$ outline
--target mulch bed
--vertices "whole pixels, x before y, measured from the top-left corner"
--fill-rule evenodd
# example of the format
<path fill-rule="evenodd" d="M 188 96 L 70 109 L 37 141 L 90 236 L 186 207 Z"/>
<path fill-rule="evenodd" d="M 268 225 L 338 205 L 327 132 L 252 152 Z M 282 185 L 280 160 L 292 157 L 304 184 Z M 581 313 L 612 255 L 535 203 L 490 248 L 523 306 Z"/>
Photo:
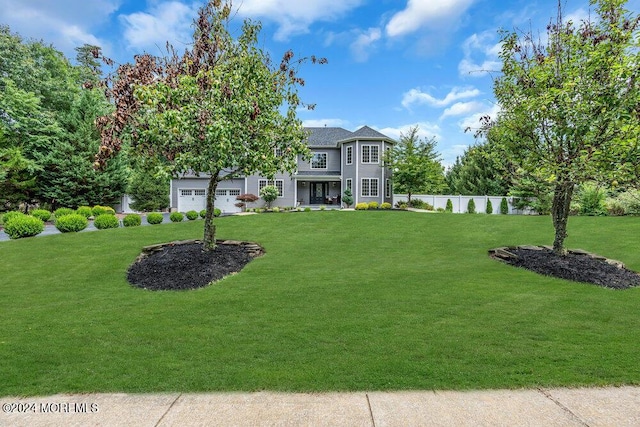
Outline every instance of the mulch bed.
<path fill-rule="evenodd" d="M 239 272 L 248 263 L 254 258 L 242 245 L 234 244 L 218 244 L 213 251 L 203 252 L 201 242 L 182 244 L 167 244 L 141 256 L 128 270 L 127 280 L 134 286 L 150 290 L 185 290 L 201 288 L 228 275 Z"/>
<path fill-rule="evenodd" d="M 547 248 L 530 249 L 517 247 L 515 248 L 505 248 L 506 255 L 490 251 L 491 256 L 511 265 L 527 269 L 540 274 L 580 282 L 589 283 L 608 288 L 620 290 L 640 286 L 640 274 L 627 269 L 620 263 L 608 261 L 604 258 L 584 253 L 570 253 L 565 256 L 558 256 L 551 250 Z M 513 253 L 514 257 L 508 256 Z"/>

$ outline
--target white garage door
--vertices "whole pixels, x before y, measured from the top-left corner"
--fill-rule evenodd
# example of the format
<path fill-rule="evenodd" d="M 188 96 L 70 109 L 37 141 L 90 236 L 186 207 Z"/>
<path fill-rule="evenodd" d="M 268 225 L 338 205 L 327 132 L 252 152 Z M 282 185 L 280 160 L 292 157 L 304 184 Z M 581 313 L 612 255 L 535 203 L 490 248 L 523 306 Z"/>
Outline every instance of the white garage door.
<path fill-rule="evenodd" d="M 240 189 L 216 189 L 215 207 L 219 209 L 224 213 L 230 213 L 241 212 L 241 208 L 236 207 L 235 204 L 239 202 L 236 200 L 236 196 L 240 195 Z"/>
<path fill-rule="evenodd" d="M 186 212 L 192 210 L 199 212 L 206 208 L 206 189 L 179 189 L 178 211 L 182 212 Z"/>

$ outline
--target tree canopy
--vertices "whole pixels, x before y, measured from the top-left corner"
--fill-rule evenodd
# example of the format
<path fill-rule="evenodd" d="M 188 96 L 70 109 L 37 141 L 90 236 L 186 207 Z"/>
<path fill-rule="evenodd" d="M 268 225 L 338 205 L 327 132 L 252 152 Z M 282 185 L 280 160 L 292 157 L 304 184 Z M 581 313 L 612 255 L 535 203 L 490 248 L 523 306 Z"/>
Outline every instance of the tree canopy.
<path fill-rule="evenodd" d="M 189 172 L 206 174 L 210 177 L 208 186 L 203 245 L 206 251 L 215 247 L 215 228 L 213 221 L 215 190 L 220 181 L 243 175 L 260 174 L 271 177 L 278 171 L 292 171 L 297 167 L 297 156 L 309 157 L 305 131 L 295 109 L 303 105 L 298 95 L 298 88 L 305 83 L 298 75 L 298 68 L 306 59 L 294 60 L 293 52 L 287 51 L 279 64 L 274 64 L 266 53 L 258 47 L 259 23 L 245 19 L 239 36 L 235 39 L 229 31 L 231 10 L 231 2 L 211 0 L 200 9 L 196 20 L 193 45 L 180 56 L 170 47 L 167 57 L 155 57 L 148 54 L 137 56 L 134 63 L 120 66 L 109 87 L 116 106 L 113 114 L 101 117 L 98 121 L 102 137 L 102 142 L 95 166 L 103 166 L 108 158 L 120 151 L 127 142 L 133 155 L 159 159 L 173 175 Z M 311 62 L 318 62 L 315 57 L 310 57 Z"/>
<path fill-rule="evenodd" d="M 591 0 L 596 9 L 597 18 L 579 23 L 563 21 L 560 4 L 556 21 L 547 27 L 547 43 L 542 43 L 531 33 L 504 32 L 502 39 L 501 58 L 503 62 L 502 75 L 494 81 L 494 93 L 502 109 L 496 122 L 485 122 L 485 130 L 498 129 L 506 152 L 517 167 L 529 175 L 547 182 L 554 190 L 551 210 L 555 231 L 554 252 L 563 254 L 569 208 L 575 186 L 588 180 L 620 181 L 637 179 L 640 154 L 639 139 L 640 117 L 640 38 L 638 30 L 639 18 L 624 9 L 625 0 Z"/>

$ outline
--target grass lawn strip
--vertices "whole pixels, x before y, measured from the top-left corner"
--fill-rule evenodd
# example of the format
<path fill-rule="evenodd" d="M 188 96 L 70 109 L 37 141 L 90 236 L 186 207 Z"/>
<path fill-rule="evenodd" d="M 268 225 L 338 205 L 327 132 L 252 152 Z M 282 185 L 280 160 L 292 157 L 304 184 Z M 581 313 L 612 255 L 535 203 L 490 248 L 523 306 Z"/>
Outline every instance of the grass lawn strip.
<path fill-rule="evenodd" d="M 522 244 L 548 244 L 552 237 L 551 221 L 546 217 L 466 215 L 424 215 L 407 212 L 356 212 L 348 214 L 327 211 L 218 218 L 219 238 L 254 241 L 265 247 L 266 254 L 248 264 L 242 272 L 203 289 L 183 292 L 152 292 L 134 288 L 126 282 L 126 271 L 145 245 L 201 237 L 201 221 L 25 239 L 0 243 L 0 395 L 24 395 L 87 392 L 321 391 L 435 389 L 467 389 L 640 384 L 640 315 L 640 289 L 618 291 L 546 277 L 489 259 L 488 248 Z M 635 236 L 640 235 L 640 218 L 606 218 L 571 217 L 567 244 L 622 261 L 631 269 L 640 272 L 640 257 Z"/>

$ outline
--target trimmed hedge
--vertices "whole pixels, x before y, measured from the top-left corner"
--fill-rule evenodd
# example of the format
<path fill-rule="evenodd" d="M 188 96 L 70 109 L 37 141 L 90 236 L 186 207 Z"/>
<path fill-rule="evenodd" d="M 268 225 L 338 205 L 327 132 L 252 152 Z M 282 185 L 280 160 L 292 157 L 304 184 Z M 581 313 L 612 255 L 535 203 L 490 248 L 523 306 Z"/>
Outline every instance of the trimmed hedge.
<path fill-rule="evenodd" d="M 368 210 L 369 208 L 369 204 L 364 202 L 363 202 L 356 204 L 355 209 L 358 210 Z"/>
<path fill-rule="evenodd" d="M 170 214 L 170 220 L 173 222 L 182 222 L 184 218 L 184 216 L 182 213 L 178 212 L 174 212 Z"/>
<path fill-rule="evenodd" d="M 199 212 L 200 217 L 204 219 L 206 216 L 206 209 L 204 209 Z"/>
<path fill-rule="evenodd" d="M 87 206 L 80 206 L 76 211 L 76 213 L 83 216 L 87 218 L 87 219 L 93 215 L 93 213 L 91 207 Z"/>
<path fill-rule="evenodd" d="M 222 211 L 218 208 L 214 208 L 214 217 L 219 217 L 221 215 Z"/>
<path fill-rule="evenodd" d="M 62 207 L 64 208 L 59 208 L 54 211 L 54 215 L 56 219 L 60 218 L 64 216 L 73 214 L 77 213 L 72 209 L 70 208 L 66 208 Z"/>
<path fill-rule="evenodd" d="M 378 209 L 379 205 L 377 202 L 373 201 L 368 203 L 368 207 L 371 211 L 372 210 Z"/>
<path fill-rule="evenodd" d="M 74 213 L 66 215 L 56 218 L 55 227 L 60 231 L 64 233 L 67 232 L 78 232 L 84 229 L 88 226 L 88 220 L 84 216 Z"/>
<path fill-rule="evenodd" d="M 392 207 L 391 203 L 385 202 L 380 205 L 380 208 L 384 210 L 388 210 L 392 208 Z"/>
<path fill-rule="evenodd" d="M 147 218 L 147 223 L 154 225 L 159 224 L 163 222 L 163 215 L 160 213 L 155 212 L 147 214 L 146 220 Z"/>
<path fill-rule="evenodd" d="M 16 217 L 23 216 L 27 216 L 23 213 L 18 211 L 9 211 L 4 214 L 2 218 L 4 224 L 8 223 L 10 220 Z"/>
<path fill-rule="evenodd" d="M 117 217 L 108 213 L 105 213 L 100 215 L 94 219 L 94 225 L 97 229 L 101 229 L 118 228 L 119 226 L 119 221 Z"/>
<path fill-rule="evenodd" d="M 34 216 L 22 215 L 14 216 L 4 224 L 4 231 L 8 234 L 11 239 L 15 239 L 34 236 L 43 232 L 44 230 L 44 222 L 40 219 Z"/>
<path fill-rule="evenodd" d="M 188 220 L 195 220 L 197 219 L 199 215 L 197 211 L 193 210 L 186 212 L 186 216 Z"/>
<path fill-rule="evenodd" d="M 470 199 L 467 206 L 467 213 L 471 214 L 475 214 L 476 212 L 476 207 L 474 199 Z"/>
<path fill-rule="evenodd" d="M 126 215 L 123 219 L 123 223 L 124 227 L 140 226 L 141 224 L 141 216 L 137 214 L 128 214 L 130 215 Z"/>
<path fill-rule="evenodd" d="M 48 221 L 51 217 L 51 212 L 45 209 L 36 209 L 30 212 L 31 217 L 32 216 L 38 218 L 44 222 Z"/>

